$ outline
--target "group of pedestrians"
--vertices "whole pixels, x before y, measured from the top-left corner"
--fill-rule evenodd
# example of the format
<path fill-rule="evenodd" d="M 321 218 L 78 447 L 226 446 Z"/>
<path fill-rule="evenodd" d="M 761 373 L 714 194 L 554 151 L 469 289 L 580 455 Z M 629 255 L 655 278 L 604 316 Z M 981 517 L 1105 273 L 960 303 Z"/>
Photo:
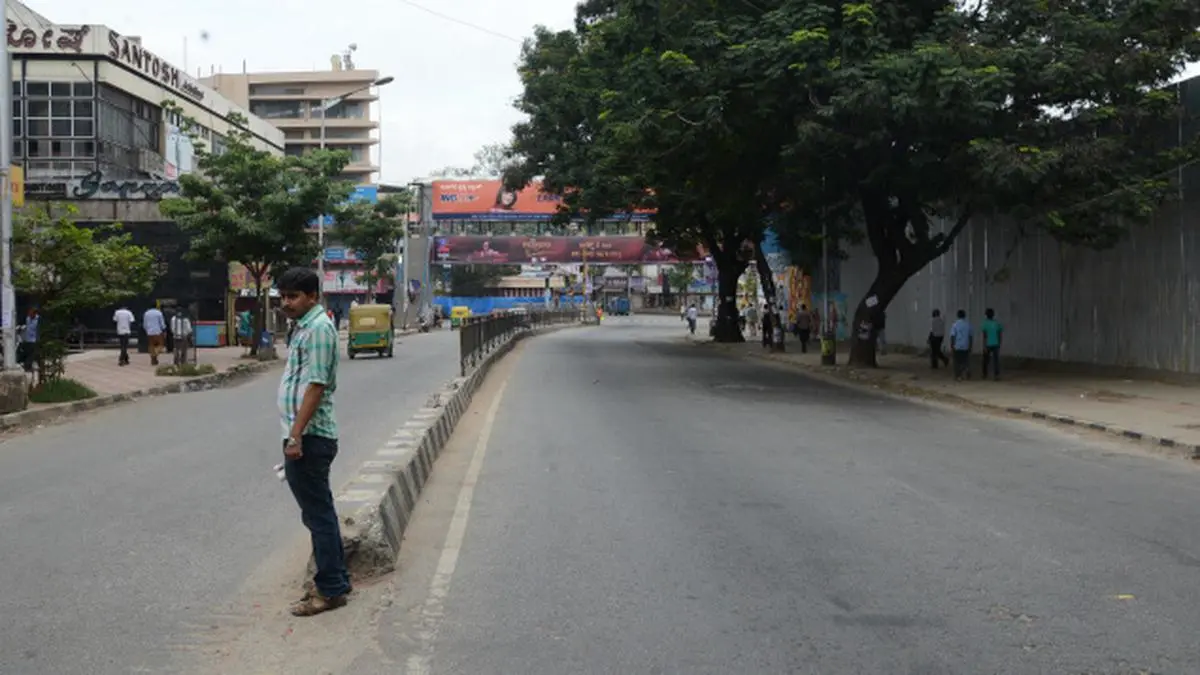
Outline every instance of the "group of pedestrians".
<path fill-rule="evenodd" d="M 952 359 L 948 359 L 943 350 L 947 335 L 945 321 L 939 309 L 935 309 L 932 313 L 930 332 L 928 338 L 930 353 L 931 367 L 936 370 L 940 364 L 953 365 L 953 373 L 956 380 L 970 379 L 970 358 L 974 342 L 974 328 L 968 318 L 965 310 L 958 310 L 949 331 L 950 347 Z M 995 318 L 995 311 L 991 308 L 987 308 L 984 314 L 985 318 L 980 325 L 980 331 L 983 335 L 984 347 L 982 362 L 982 378 L 987 379 L 990 373 L 994 380 L 1000 379 L 1000 351 L 1003 339 L 1003 325 Z"/>
<path fill-rule="evenodd" d="M 142 325 L 147 337 L 147 345 L 152 367 L 159 365 L 159 355 L 166 349 L 166 338 L 168 331 L 168 320 L 162 311 L 156 307 L 152 307 L 143 314 Z M 193 333 L 193 328 L 190 320 L 182 311 L 171 316 L 169 329 L 173 340 L 174 363 L 178 365 L 187 362 L 187 352 Z M 136 320 L 134 314 L 125 306 L 121 306 L 114 314 L 113 318 L 116 328 L 119 345 L 118 366 L 129 366 L 129 345 L 133 335 L 133 326 Z"/>

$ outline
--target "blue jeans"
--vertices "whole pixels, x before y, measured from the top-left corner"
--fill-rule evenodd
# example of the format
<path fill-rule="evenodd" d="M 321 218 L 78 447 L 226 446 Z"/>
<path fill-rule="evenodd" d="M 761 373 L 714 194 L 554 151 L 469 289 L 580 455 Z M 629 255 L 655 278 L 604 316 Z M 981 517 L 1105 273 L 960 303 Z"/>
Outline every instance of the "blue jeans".
<path fill-rule="evenodd" d="M 339 523 L 329 480 L 331 465 L 338 452 L 338 440 L 305 434 L 301 440 L 302 457 L 296 460 L 286 459 L 284 469 L 287 482 L 301 511 L 302 521 L 311 534 L 313 553 L 317 570 L 314 579 L 315 586 L 323 597 L 336 597 L 351 591 L 349 574 L 347 570 Z"/>

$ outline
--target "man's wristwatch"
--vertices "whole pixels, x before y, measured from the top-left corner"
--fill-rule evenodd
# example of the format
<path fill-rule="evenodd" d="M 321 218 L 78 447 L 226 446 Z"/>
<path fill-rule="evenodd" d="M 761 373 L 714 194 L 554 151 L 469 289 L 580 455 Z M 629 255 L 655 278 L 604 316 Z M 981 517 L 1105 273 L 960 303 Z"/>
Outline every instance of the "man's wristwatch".
<path fill-rule="evenodd" d="M 298 445 L 299 441 L 295 437 L 289 436 L 286 440 L 286 447 L 293 447 Z"/>

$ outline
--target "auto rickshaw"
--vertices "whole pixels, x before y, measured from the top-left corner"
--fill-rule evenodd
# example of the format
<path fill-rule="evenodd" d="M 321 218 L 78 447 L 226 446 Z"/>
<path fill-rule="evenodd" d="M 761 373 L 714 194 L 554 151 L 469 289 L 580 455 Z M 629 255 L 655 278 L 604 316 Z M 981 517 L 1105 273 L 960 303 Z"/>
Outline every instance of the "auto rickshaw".
<path fill-rule="evenodd" d="M 466 306 L 455 306 L 451 308 L 450 316 L 452 329 L 456 329 L 460 327 L 464 319 L 470 316 L 470 309 Z"/>
<path fill-rule="evenodd" d="M 394 353 L 394 315 L 392 305 L 382 304 L 364 304 L 351 307 L 349 313 L 348 344 L 348 357 L 353 360 L 359 352 L 375 352 L 380 356 L 392 357 Z"/>

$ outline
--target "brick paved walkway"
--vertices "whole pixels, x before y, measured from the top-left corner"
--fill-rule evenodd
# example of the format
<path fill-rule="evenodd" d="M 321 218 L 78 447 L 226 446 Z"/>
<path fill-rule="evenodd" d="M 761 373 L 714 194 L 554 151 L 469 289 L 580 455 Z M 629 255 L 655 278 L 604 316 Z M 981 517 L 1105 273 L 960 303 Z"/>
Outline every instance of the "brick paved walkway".
<path fill-rule="evenodd" d="M 80 382 L 102 395 L 125 393 L 167 383 L 178 379 L 156 375 L 148 354 L 130 353 L 130 365 L 123 367 L 117 366 L 118 350 L 92 350 L 67 357 L 65 376 Z M 218 372 L 226 370 L 235 364 L 245 362 L 242 356 L 246 351 L 241 347 L 199 349 L 197 362 L 212 364 Z M 172 354 L 165 354 L 160 357 L 160 364 L 171 364 Z"/>

